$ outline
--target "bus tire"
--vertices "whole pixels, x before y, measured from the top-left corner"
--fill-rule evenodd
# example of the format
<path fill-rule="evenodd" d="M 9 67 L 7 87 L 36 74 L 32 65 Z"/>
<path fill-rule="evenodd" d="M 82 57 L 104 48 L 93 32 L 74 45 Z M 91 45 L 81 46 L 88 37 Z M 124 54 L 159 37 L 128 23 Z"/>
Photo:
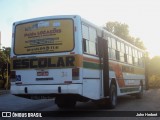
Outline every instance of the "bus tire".
<path fill-rule="evenodd" d="M 116 107 L 117 103 L 117 88 L 115 84 L 113 83 L 111 83 L 110 90 L 110 95 L 108 107 L 111 109 L 114 109 Z"/>
<path fill-rule="evenodd" d="M 140 90 L 137 94 L 136 92 L 136 95 L 135 95 L 137 99 L 142 99 L 143 95 L 143 82 L 141 80 L 140 85 Z"/>
<path fill-rule="evenodd" d="M 55 105 L 56 103 L 58 107 L 61 108 L 74 108 L 76 104 L 76 101 L 69 98 L 63 97 L 56 97 L 55 101 Z"/>

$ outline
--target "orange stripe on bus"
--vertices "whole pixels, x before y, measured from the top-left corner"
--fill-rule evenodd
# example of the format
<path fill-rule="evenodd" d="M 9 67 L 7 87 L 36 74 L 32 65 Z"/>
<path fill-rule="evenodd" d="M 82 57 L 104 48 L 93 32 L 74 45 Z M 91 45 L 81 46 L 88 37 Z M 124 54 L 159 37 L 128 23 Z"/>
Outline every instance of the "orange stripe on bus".
<path fill-rule="evenodd" d="M 99 63 L 99 60 L 91 58 L 85 57 L 83 57 L 83 60 L 89 62 Z"/>

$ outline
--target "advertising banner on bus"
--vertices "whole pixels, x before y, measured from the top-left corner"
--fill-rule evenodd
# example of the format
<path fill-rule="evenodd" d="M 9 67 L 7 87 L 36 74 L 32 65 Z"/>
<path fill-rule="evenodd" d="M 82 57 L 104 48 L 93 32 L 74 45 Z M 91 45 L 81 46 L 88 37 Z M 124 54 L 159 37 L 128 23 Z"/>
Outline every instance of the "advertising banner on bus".
<path fill-rule="evenodd" d="M 14 53 L 18 55 L 25 54 L 39 54 L 43 53 L 60 52 L 66 52 L 71 51 L 74 47 L 74 31 L 73 23 L 72 19 L 60 19 L 56 20 L 52 20 L 38 21 L 21 24 L 16 25 L 15 30 L 15 34 L 14 41 L 15 39 L 14 46 Z"/>

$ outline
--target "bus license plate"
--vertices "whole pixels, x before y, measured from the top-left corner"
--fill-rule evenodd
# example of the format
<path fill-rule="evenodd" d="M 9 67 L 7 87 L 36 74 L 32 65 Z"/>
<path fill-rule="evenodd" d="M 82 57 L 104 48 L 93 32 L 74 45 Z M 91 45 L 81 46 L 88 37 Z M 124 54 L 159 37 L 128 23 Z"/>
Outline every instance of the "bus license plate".
<path fill-rule="evenodd" d="M 48 76 L 49 74 L 49 72 L 47 71 L 38 71 L 37 74 L 37 76 Z"/>

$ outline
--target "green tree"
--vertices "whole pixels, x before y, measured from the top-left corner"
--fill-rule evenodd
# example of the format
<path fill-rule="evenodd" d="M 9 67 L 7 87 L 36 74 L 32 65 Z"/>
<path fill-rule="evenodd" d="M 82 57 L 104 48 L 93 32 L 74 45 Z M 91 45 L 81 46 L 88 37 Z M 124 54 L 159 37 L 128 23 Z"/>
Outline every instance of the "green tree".
<path fill-rule="evenodd" d="M 157 56 L 153 57 L 153 58 L 149 60 L 148 70 L 149 74 L 148 77 L 149 75 L 149 87 L 152 88 L 160 88 L 160 63 L 159 65 L 160 61 L 160 56 Z"/>
<path fill-rule="evenodd" d="M 131 43 L 132 44 L 133 44 L 142 49 L 146 49 L 144 46 L 143 42 L 138 38 L 137 38 L 130 36 L 129 31 L 129 26 L 128 25 L 124 23 L 114 22 L 108 22 L 104 28 L 105 29 L 121 38 Z"/>
<path fill-rule="evenodd" d="M 0 80 L 3 80 L 5 82 L 3 83 L 8 83 L 7 77 L 9 76 L 7 76 L 8 74 L 6 73 L 9 73 L 10 69 L 9 70 L 10 66 L 9 68 L 10 64 L 10 59 L 9 61 L 10 57 L 9 58 L 10 54 L 10 48 L 2 47 L 4 48 L 0 50 Z M 8 84 L 6 85 L 8 88 Z"/>
<path fill-rule="evenodd" d="M 108 22 L 106 25 L 106 29 L 110 32 L 122 38 L 123 39 L 128 39 L 129 32 L 128 27 L 128 25 L 127 24 L 123 24 L 118 22 Z"/>
<path fill-rule="evenodd" d="M 152 75 L 156 75 L 160 76 L 160 63 L 159 65 L 160 61 L 160 56 L 156 56 L 152 58 L 149 63 L 149 74 Z"/>

